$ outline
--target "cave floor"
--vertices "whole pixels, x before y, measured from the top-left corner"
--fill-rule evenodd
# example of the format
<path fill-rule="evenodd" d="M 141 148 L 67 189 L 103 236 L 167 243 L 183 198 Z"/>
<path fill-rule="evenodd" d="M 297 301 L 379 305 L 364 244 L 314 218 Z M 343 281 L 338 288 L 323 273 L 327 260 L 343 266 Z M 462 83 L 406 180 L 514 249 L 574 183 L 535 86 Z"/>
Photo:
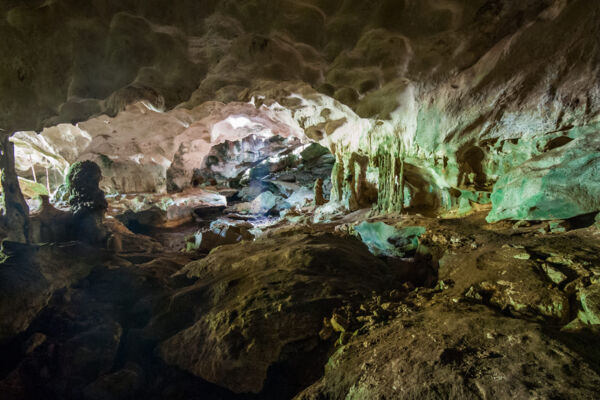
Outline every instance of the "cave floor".
<path fill-rule="evenodd" d="M 369 218 L 396 226 L 425 226 L 417 254 L 404 258 L 374 257 L 351 233 L 353 224 L 368 217 L 369 210 L 361 210 L 325 224 L 275 224 L 254 241 L 222 246 L 209 253 L 175 251 L 182 238 L 198 227 L 192 224 L 153 232 L 154 238 L 133 235 L 134 251 L 116 253 L 94 250 L 61 251 L 57 244 L 31 250 L 27 259 L 9 256 L 9 265 L 38 265 L 43 274 L 50 260 L 57 280 L 44 289 L 46 298 L 21 300 L 27 293 L 6 292 L 30 323 L 15 336 L 1 342 L 0 391 L 3 399 L 119 399 L 123 398 L 188 399 L 297 398 L 302 399 L 463 398 L 594 398 L 600 383 L 600 356 L 597 325 L 584 323 L 597 318 L 600 277 L 600 231 L 582 219 L 556 229 L 547 222 L 486 224 L 484 210 L 463 218 L 443 219 L 413 215 Z M 62 269 L 82 271 L 79 277 L 66 279 Z M 146 246 L 158 240 L 163 246 Z M 72 244 L 74 250 L 84 245 Z"/>

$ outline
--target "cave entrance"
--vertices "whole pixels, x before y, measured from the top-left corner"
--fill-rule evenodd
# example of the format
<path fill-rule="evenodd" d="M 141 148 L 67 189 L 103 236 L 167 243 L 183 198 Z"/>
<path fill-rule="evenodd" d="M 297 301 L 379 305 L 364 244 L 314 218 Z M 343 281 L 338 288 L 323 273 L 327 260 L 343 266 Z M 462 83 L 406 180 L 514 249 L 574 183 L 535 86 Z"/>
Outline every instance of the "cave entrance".
<path fill-rule="evenodd" d="M 267 136 L 256 134 L 251 134 L 241 139 L 225 141 L 212 147 L 200 165 L 193 169 L 191 185 L 195 187 L 215 187 L 226 195 L 231 211 L 262 216 L 278 216 L 286 209 L 308 205 L 314 200 L 314 190 L 315 182 L 322 182 L 324 198 L 328 199 L 331 186 L 331 172 L 336 159 L 327 148 L 317 143 L 304 143 L 296 137 L 285 137 L 277 135 Z"/>
<path fill-rule="evenodd" d="M 65 173 L 74 162 L 90 159 L 101 168 L 103 178 L 100 185 L 108 200 L 107 216 L 118 220 L 133 232 L 161 238 L 160 242 L 173 248 L 183 246 L 184 238 L 201 228 L 229 217 L 251 222 L 254 227 L 272 222 L 292 209 L 298 210 L 313 203 L 317 192 L 320 205 L 328 200 L 331 189 L 331 173 L 336 160 L 329 149 L 309 138 L 299 125 L 268 108 L 258 108 L 252 104 L 233 103 L 219 106 L 208 114 L 147 112 L 138 107 L 114 117 L 100 116 L 77 125 L 62 124 L 37 132 L 16 132 L 11 139 L 16 149 L 16 163 L 21 189 L 31 210 L 37 215 L 42 212 L 40 195 L 49 195 L 53 207 L 63 210 L 68 209 L 64 180 Z M 145 130 L 136 130 L 139 125 Z"/>

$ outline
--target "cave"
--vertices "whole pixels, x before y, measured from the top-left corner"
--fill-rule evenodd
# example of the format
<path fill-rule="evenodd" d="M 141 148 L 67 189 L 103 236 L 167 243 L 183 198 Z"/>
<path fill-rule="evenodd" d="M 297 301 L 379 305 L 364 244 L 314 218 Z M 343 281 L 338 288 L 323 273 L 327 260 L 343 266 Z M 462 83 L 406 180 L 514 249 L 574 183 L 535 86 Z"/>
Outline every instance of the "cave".
<path fill-rule="evenodd" d="M 143 1 L 7 0 L 0 4 L 0 350 L 0 400 L 40 400 L 203 399 L 207 400 L 468 399 L 595 399 L 600 389 L 600 91 L 600 3 L 587 0 L 253 0 Z"/>

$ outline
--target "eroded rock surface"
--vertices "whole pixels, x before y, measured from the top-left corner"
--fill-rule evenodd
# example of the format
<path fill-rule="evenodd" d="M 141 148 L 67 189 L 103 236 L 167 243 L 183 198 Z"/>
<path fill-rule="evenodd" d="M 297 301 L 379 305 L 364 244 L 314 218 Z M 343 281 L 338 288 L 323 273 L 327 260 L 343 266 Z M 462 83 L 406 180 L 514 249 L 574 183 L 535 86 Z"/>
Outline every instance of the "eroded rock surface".
<path fill-rule="evenodd" d="M 329 360 L 322 379 L 299 395 L 297 399 L 321 399 L 440 398 L 471 399 L 488 398 L 507 399 L 537 397 L 593 398 L 600 378 L 593 365 L 587 364 L 581 355 L 570 349 L 563 343 L 546 335 L 540 326 L 515 319 L 507 319 L 481 307 L 450 306 L 441 301 L 429 302 L 425 293 L 425 299 L 415 302 L 424 308 L 421 312 L 411 308 L 383 329 L 373 331 L 352 341 L 348 345 L 340 347 Z"/>
<path fill-rule="evenodd" d="M 486 220 L 492 222 L 502 219 L 525 220 L 541 220 L 571 218 L 575 216 L 594 212 L 600 210 L 600 183 L 598 179 L 600 175 L 600 142 L 597 131 L 578 138 L 564 145 L 525 162 L 505 175 L 497 182 L 491 199 L 493 207 Z"/>
<path fill-rule="evenodd" d="M 474 1 L 459 0 L 440 4 L 428 2 L 379 0 L 367 7 L 360 2 L 278 1 L 268 4 L 258 0 L 197 5 L 156 2 L 151 5 L 97 3 L 85 11 L 68 0 L 32 5 L 6 5 L 1 9 L 6 51 L 10 58 L 1 71 L 7 102 L 0 123 L 7 132 L 88 120 L 77 128 L 63 124 L 56 129 L 74 133 L 73 151 L 64 148 L 65 134 L 50 133 L 41 141 L 27 134 L 18 137 L 23 149 L 36 160 L 33 174 L 42 172 L 48 150 L 57 163 L 49 163 L 60 173 L 61 160 L 92 159 L 103 166 L 107 186 L 123 192 L 178 190 L 191 184 L 194 170 L 202 166 L 212 146 L 261 132 L 319 142 L 330 149 L 338 164 L 333 179 L 334 198 L 353 210 L 376 202 L 382 211 L 396 211 L 404 207 L 437 210 L 458 206 L 465 211 L 493 189 L 493 185 L 530 158 L 541 155 L 598 128 L 598 28 L 595 22 L 599 5 L 581 0 Z M 577 206 L 560 214 L 567 218 L 596 207 L 588 200 L 583 208 L 574 196 L 564 195 Z M 517 218 L 535 218 L 550 211 L 518 212 Z M 515 218 L 514 214 L 493 212 L 493 219 Z M 28 169 L 27 157 L 22 157 L 24 172 Z M 540 210 L 552 204 L 537 202 Z M 565 176 L 576 177 L 568 167 Z M 54 52 L 36 51 L 52 47 Z"/>
<path fill-rule="evenodd" d="M 363 1 L 297 0 L 181 1 L 8 1 L 0 4 L 0 122 L 3 205 L 1 234 L 14 242 L 83 240 L 107 247 L 102 252 L 77 244 L 20 245 L 5 241 L 7 258 L 0 266 L 0 396 L 18 399 L 188 398 L 258 399 L 505 398 L 596 398 L 600 381 L 598 232 L 599 191 L 600 3 L 588 0 L 385 0 Z M 203 251 L 181 253 L 185 237 L 203 227 L 225 207 L 231 218 L 256 224 L 259 218 L 284 216 L 253 241 L 244 222 L 197 244 Z M 53 193 L 56 204 L 69 199 L 80 224 L 47 204 L 28 221 L 28 200 Z M 82 191 L 58 187 L 67 175 Z M 101 216 L 107 208 L 130 228 Z M 193 186 L 218 184 L 213 192 L 195 192 Z M 377 256 L 352 235 L 357 231 Z"/>
<path fill-rule="evenodd" d="M 337 306 L 390 286 L 395 280 L 394 272 L 383 262 L 372 256 L 360 242 L 327 234 L 292 233 L 262 238 L 232 246 L 223 246 L 211 252 L 205 259 L 187 265 L 180 273 L 198 281 L 185 290 L 185 296 L 198 298 L 191 310 L 193 323 L 161 344 L 159 349 L 161 357 L 167 362 L 235 392 L 261 392 L 271 368 L 277 368 L 276 363 L 295 363 L 299 375 L 308 370 L 318 375 L 319 365 L 314 363 L 324 356 L 318 335 L 324 318 Z"/>

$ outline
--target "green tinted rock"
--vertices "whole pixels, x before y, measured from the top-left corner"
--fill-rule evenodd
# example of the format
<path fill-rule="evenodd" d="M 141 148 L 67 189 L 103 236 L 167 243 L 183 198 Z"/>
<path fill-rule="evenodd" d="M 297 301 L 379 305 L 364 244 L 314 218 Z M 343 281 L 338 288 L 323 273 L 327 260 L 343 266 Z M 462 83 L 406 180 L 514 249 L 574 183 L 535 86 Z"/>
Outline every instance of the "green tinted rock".
<path fill-rule="evenodd" d="M 557 269 L 548 264 L 545 263 L 541 265 L 543 270 L 551 281 L 558 285 L 559 284 L 563 282 L 567 279 L 567 276 Z"/>
<path fill-rule="evenodd" d="M 381 222 L 370 223 L 365 221 L 355 227 L 355 231 L 359 234 L 362 240 L 368 247 L 371 252 L 376 255 L 395 256 L 402 257 L 409 252 L 415 251 L 419 245 L 418 238 L 425 232 L 425 228 L 420 226 L 416 226 L 397 228 Z"/>
<path fill-rule="evenodd" d="M 600 323 L 600 285 L 596 284 L 580 290 L 579 296 L 583 310 L 579 314 L 579 318 L 586 323 L 595 325 Z"/>
<path fill-rule="evenodd" d="M 566 219 L 600 210 L 600 138 L 595 132 L 572 141 L 561 147 L 542 154 L 529 160 L 500 178 L 494 187 L 491 197 L 493 208 L 487 217 L 488 223 L 506 219 L 541 220 Z"/>

